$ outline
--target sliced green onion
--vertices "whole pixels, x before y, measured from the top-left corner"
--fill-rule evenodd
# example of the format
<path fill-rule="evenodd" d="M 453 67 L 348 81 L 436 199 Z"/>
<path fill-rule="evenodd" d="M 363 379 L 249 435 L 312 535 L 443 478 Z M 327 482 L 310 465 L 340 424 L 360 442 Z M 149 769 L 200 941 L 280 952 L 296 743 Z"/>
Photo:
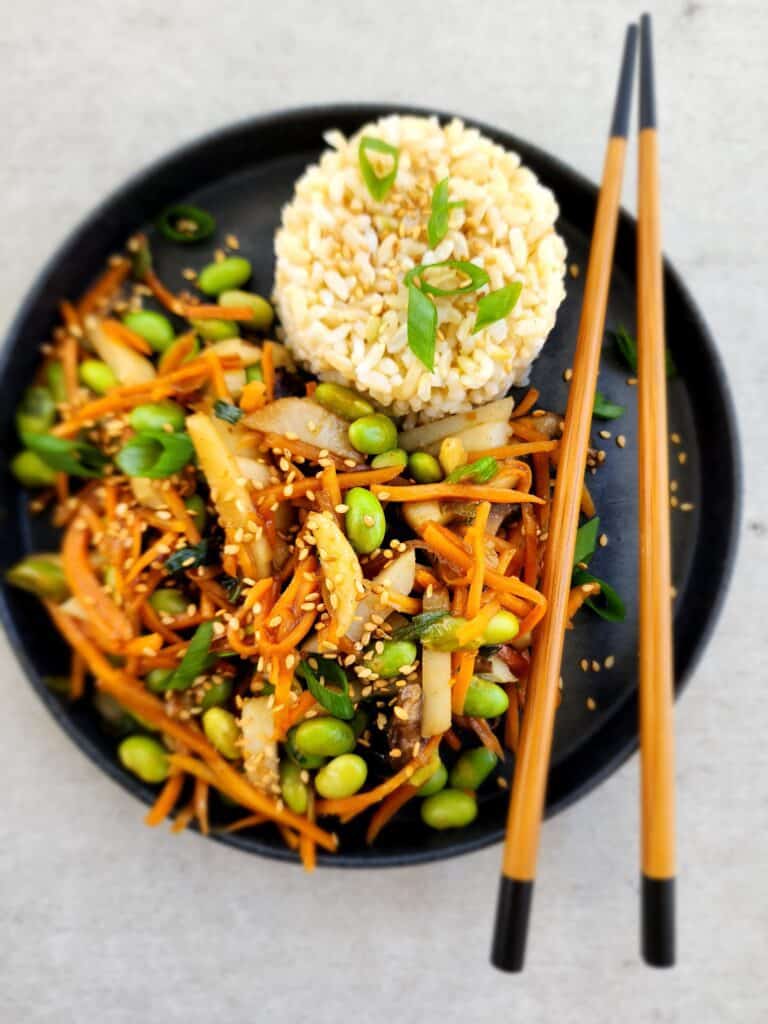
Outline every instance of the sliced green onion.
<path fill-rule="evenodd" d="M 302 661 L 295 673 L 306 682 L 308 689 L 322 707 L 335 717 L 348 721 L 354 719 L 355 711 L 349 692 L 349 683 L 345 672 L 335 660 L 313 655 L 312 660 L 317 662 L 317 676 L 307 661 Z M 341 691 L 329 689 L 325 684 L 326 680 L 341 687 Z"/>
<path fill-rule="evenodd" d="M 420 639 L 432 629 L 437 623 L 450 616 L 450 612 L 443 610 L 420 613 L 416 615 L 406 624 L 393 631 L 391 639 L 398 641 Z"/>
<path fill-rule="evenodd" d="M 208 540 L 204 539 L 196 544 L 185 547 L 172 553 L 165 561 L 165 569 L 169 574 L 194 568 L 206 563 L 209 553 L 209 545 Z"/>
<path fill-rule="evenodd" d="M 128 476 L 156 479 L 166 478 L 182 469 L 190 460 L 194 453 L 194 447 L 188 435 L 184 433 L 169 433 L 161 431 L 144 431 L 131 438 L 115 456 L 116 465 Z"/>
<path fill-rule="evenodd" d="M 595 395 L 593 410 L 593 415 L 600 419 L 607 420 L 617 419 L 623 415 L 626 411 L 625 407 L 612 402 L 598 391 Z"/>
<path fill-rule="evenodd" d="M 437 327 L 437 310 L 433 302 L 417 288 L 409 284 L 408 289 L 408 309 L 407 332 L 409 348 L 414 354 L 431 373 L 434 369 L 434 358 Z"/>
<path fill-rule="evenodd" d="M 620 326 L 613 334 L 614 341 L 620 355 L 628 367 L 636 375 L 638 371 L 638 358 L 637 343 L 624 326 Z M 666 348 L 665 353 L 666 374 L 669 379 L 678 373 L 670 352 Z"/>
<path fill-rule="evenodd" d="M 432 196 L 431 213 L 427 230 L 429 247 L 433 249 L 441 242 L 448 232 L 449 222 L 449 214 L 451 209 L 466 205 L 466 200 L 449 202 L 449 180 L 447 176 L 436 185 Z"/>
<path fill-rule="evenodd" d="M 471 333 L 476 333 L 489 325 L 507 317 L 516 304 L 522 291 L 522 284 L 518 282 L 513 282 L 508 285 L 481 297 L 478 302 L 478 308 L 476 320 Z"/>
<path fill-rule="evenodd" d="M 487 484 L 499 471 L 499 462 L 491 456 L 485 456 L 473 462 L 456 468 L 446 478 L 446 482 L 453 483 L 465 481 L 469 478 L 476 484 Z"/>
<path fill-rule="evenodd" d="M 578 586 L 590 583 L 597 583 L 600 587 L 600 594 L 589 598 L 584 603 L 599 616 L 607 621 L 615 622 L 624 621 L 626 614 L 624 603 L 615 590 L 606 582 L 582 570 L 578 570 L 573 573 L 572 582 L 574 586 Z"/>
<path fill-rule="evenodd" d="M 213 623 L 209 621 L 200 624 L 192 638 L 182 660 L 176 669 L 164 685 L 166 690 L 186 690 L 193 684 L 195 680 L 205 669 L 208 662 L 213 633 Z"/>
<path fill-rule="evenodd" d="M 366 136 L 359 141 L 358 158 L 361 171 L 365 184 L 372 198 L 379 202 L 383 201 L 390 191 L 396 178 L 399 160 L 399 149 L 379 139 Z M 367 155 L 367 151 L 383 154 L 392 158 L 392 166 L 389 172 L 379 177 L 373 167 Z"/>
<path fill-rule="evenodd" d="M 406 273 L 404 283 L 409 286 L 418 278 L 420 283 L 416 286 L 424 293 L 439 296 L 450 296 L 471 293 L 489 283 L 490 277 L 484 269 L 469 261 L 449 259 L 435 263 L 418 265 Z M 426 278 L 427 273 L 440 268 L 451 269 L 469 278 L 469 283 L 446 289 L 430 284 Z"/>
<path fill-rule="evenodd" d="M 97 478 L 102 476 L 104 467 L 109 460 L 96 446 L 85 442 L 64 439 L 47 434 L 36 434 L 24 433 L 21 438 L 25 446 L 34 452 L 52 469 L 75 476 L 89 478 Z"/>
<path fill-rule="evenodd" d="M 244 584 L 241 578 L 230 576 L 225 574 L 219 577 L 217 581 L 226 592 L 228 600 L 232 603 L 236 603 L 241 594 Z"/>
<path fill-rule="evenodd" d="M 237 406 L 220 399 L 215 401 L 213 408 L 214 413 L 216 417 L 225 421 L 231 424 L 237 423 L 244 415 L 243 411 Z"/>
<path fill-rule="evenodd" d="M 157 222 L 157 228 L 166 238 L 172 241 L 186 244 L 198 242 L 210 237 L 214 232 L 216 225 L 214 218 L 206 211 L 191 205 L 180 204 L 169 207 L 162 212 Z"/>
<path fill-rule="evenodd" d="M 597 516 L 582 525 L 577 532 L 573 561 L 575 566 L 581 563 L 588 563 L 596 550 L 600 525 L 600 520 Z"/>

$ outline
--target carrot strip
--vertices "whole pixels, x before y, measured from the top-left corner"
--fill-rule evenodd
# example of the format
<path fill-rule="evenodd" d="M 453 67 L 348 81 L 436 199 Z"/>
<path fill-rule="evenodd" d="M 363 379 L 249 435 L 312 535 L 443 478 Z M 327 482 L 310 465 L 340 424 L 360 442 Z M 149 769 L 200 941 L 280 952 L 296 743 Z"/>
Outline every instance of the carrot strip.
<path fill-rule="evenodd" d="M 299 481 L 295 481 L 289 485 L 282 484 L 269 487 L 257 492 L 257 501 L 268 505 L 278 501 L 304 497 L 309 492 L 318 490 L 321 485 L 319 477 L 308 477 Z M 346 490 L 358 486 L 369 486 L 376 484 L 385 483 L 400 475 L 401 467 L 385 467 L 380 469 L 367 470 L 342 473 L 337 473 L 337 482 L 341 490 Z M 267 435 L 272 439 L 277 435 Z M 289 487 L 289 494 L 284 493 Z"/>
<path fill-rule="evenodd" d="M 254 380 L 246 384 L 240 396 L 239 403 L 240 407 L 246 414 L 257 410 L 263 407 L 266 403 L 266 392 L 265 387 L 262 381 Z"/>
<path fill-rule="evenodd" d="M 272 342 L 266 341 L 262 348 L 262 373 L 267 403 L 273 401 L 275 394 L 275 383 L 274 352 Z"/>
<path fill-rule="evenodd" d="M 570 592 L 567 608 L 567 617 L 570 626 L 570 621 L 582 606 L 587 599 L 601 592 L 600 584 L 596 582 L 590 582 L 573 587 Z"/>
<path fill-rule="evenodd" d="M 543 618 L 546 613 L 546 605 L 535 605 L 520 623 L 519 635 L 524 636 L 535 628 Z"/>
<path fill-rule="evenodd" d="M 470 618 L 474 618 L 479 612 L 486 568 L 485 545 L 485 531 L 490 510 L 490 502 L 483 502 L 477 508 L 475 520 L 471 528 L 472 534 L 472 545 L 473 563 L 471 571 L 471 582 L 467 598 L 466 615 Z"/>
<path fill-rule="evenodd" d="M 158 363 L 158 373 L 162 375 L 168 374 L 180 368 L 190 356 L 194 355 L 196 344 L 196 331 L 189 331 L 179 336 L 162 354 Z"/>
<path fill-rule="evenodd" d="M 555 440 L 541 440 L 543 441 L 527 442 L 501 446 L 494 448 L 472 452 L 472 459 L 489 456 L 497 459 L 518 458 L 535 454 L 552 452 L 558 448 L 559 442 Z"/>
<path fill-rule="evenodd" d="M 198 543 L 201 535 L 195 523 L 178 492 L 170 483 L 166 482 L 164 490 L 164 496 L 168 507 L 175 519 L 182 524 L 185 535 L 193 545 Z"/>
<path fill-rule="evenodd" d="M 237 820 L 221 828 L 220 831 L 226 833 L 232 833 L 263 824 L 269 820 L 266 815 L 258 814 L 252 814 Z"/>
<path fill-rule="evenodd" d="M 345 460 L 340 456 L 311 444 L 294 438 L 289 438 L 284 435 L 273 433 L 266 433 L 263 442 L 266 448 L 286 454 L 291 457 L 319 464 L 321 459 L 326 463 L 331 463 L 339 469 L 345 468 Z M 281 485 L 279 489 L 282 492 L 287 485 Z M 320 481 L 315 480 L 315 487 Z"/>
<path fill-rule="evenodd" d="M 381 803 L 372 816 L 366 834 L 366 843 L 371 846 L 384 827 L 406 803 L 418 793 L 418 788 L 409 783 L 405 783 L 393 792 Z"/>
<path fill-rule="evenodd" d="M 215 353 L 209 350 L 205 355 L 210 367 L 210 374 L 214 393 L 216 398 L 227 402 L 231 402 L 231 395 L 218 358 Z"/>
<path fill-rule="evenodd" d="M 133 637 L 133 629 L 128 618 L 105 593 L 92 568 L 88 556 L 88 545 L 90 532 L 81 519 L 75 519 L 66 530 L 62 545 L 62 564 L 69 588 L 86 611 L 90 619 L 99 629 L 119 642 L 126 642 Z"/>
<path fill-rule="evenodd" d="M 150 657 L 159 651 L 163 644 L 163 637 L 158 633 L 151 633 L 149 634 L 143 634 L 129 641 L 124 645 L 123 650 L 127 656 L 136 655 L 145 655 Z"/>
<path fill-rule="evenodd" d="M 316 704 L 316 700 L 309 691 L 303 691 L 294 705 L 286 713 L 283 724 L 286 732 L 305 717 L 306 713 Z"/>
<path fill-rule="evenodd" d="M 535 515 L 531 506 L 525 505 L 521 507 L 525 553 L 523 575 L 524 582 L 530 586 L 535 586 L 539 572 L 538 557 L 538 526 Z"/>
<path fill-rule="evenodd" d="M 461 714 L 474 670 L 476 653 L 472 651 L 461 651 L 459 655 L 459 665 L 458 670 L 454 678 L 451 696 L 452 700 L 452 708 L 455 714 Z"/>
<path fill-rule="evenodd" d="M 443 733 L 443 738 L 449 747 L 455 752 L 460 750 L 462 745 L 461 741 L 452 728 Z"/>
<path fill-rule="evenodd" d="M 150 566 L 155 560 L 164 558 L 171 553 L 176 537 L 174 533 L 169 531 L 164 533 L 139 557 L 133 562 L 125 577 L 126 584 L 130 584 L 140 575 L 142 571 Z"/>
<path fill-rule="evenodd" d="M 144 276 L 144 282 L 150 289 L 159 302 L 176 315 L 190 319 L 224 319 L 232 321 L 246 321 L 253 318 L 253 310 L 247 307 L 224 307 L 213 304 L 196 303 L 183 300 L 172 292 L 162 283 L 151 268 Z"/>
<path fill-rule="evenodd" d="M 370 490 L 381 499 L 399 502 L 409 502 L 439 500 L 484 501 L 495 503 L 518 503 L 529 502 L 540 505 L 541 499 L 525 492 L 512 489 L 460 484 L 438 483 L 432 484 L 388 487 L 374 484 Z"/>
<path fill-rule="evenodd" d="M 586 483 L 584 483 L 581 495 L 581 502 L 580 506 L 582 514 L 586 517 L 592 519 L 596 514 L 596 506 Z"/>
<path fill-rule="evenodd" d="M 144 820 L 146 825 L 150 827 L 156 827 L 171 813 L 181 793 L 185 776 L 180 772 L 174 772 L 167 780 Z"/>
<path fill-rule="evenodd" d="M 514 409 L 510 418 L 515 419 L 522 417 L 531 410 L 538 400 L 539 396 L 539 391 L 535 388 L 531 387 L 521 401 Z"/>
<path fill-rule="evenodd" d="M 209 783 L 197 777 L 195 781 L 193 795 L 193 802 L 195 810 L 195 814 L 201 831 L 204 835 L 208 835 L 210 830 L 209 825 L 209 814 L 208 805 Z"/>
<path fill-rule="evenodd" d="M 70 687 L 69 696 L 71 700 L 76 700 L 81 698 L 84 694 L 85 686 L 86 664 L 80 653 L 74 652 L 71 661 Z"/>
<path fill-rule="evenodd" d="M 498 739 L 490 727 L 485 719 L 470 716 L 467 719 L 467 723 L 486 748 L 497 756 L 502 762 L 504 758 L 503 749 Z"/>
<path fill-rule="evenodd" d="M 166 643 L 173 645 L 183 643 L 182 637 L 162 621 L 159 615 L 148 601 L 144 601 L 139 610 L 139 614 L 144 625 L 154 633 L 160 634 Z M 184 627 L 174 623 L 179 629 Z"/>
<path fill-rule="evenodd" d="M 78 302 L 76 308 L 78 316 L 82 319 L 112 298 L 127 278 L 131 270 L 131 262 L 122 256 L 112 261 L 105 271 L 87 291 Z"/>
<path fill-rule="evenodd" d="M 65 338 L 61 347 L 61 359 L 65 390 L 68 404 L 72 406 L 76 401 L 78 396 L 78 339 L 70 332 Z"/>
<path fill-rule="evenodd" d="M 101 321 L 101 328 L 110 339 L 144 355 L 152 355 L 152 349 L 148 342 L 140 335 L 133 331 L 116 319 L 108 318 Z"/>

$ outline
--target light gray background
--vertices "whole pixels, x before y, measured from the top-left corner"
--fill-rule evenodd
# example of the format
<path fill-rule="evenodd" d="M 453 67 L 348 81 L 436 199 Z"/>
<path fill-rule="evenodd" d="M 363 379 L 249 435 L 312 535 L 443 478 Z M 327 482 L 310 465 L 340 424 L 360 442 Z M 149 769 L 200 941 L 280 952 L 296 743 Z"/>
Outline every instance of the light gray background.
<path fill-rule="evenodd" d="M 737 574 L 713 641 L 679 707 L 680 966 L 672 973 L 651 972 L 637 958 L 637 759 L 545 828 L 528 969 L 517 979 L 498 975 L 486 963 L 501 849 L 428 867 L 379 873 L 320 872 L 310 879 L 292 867 L 250 858 L 188 834 L 178 838 L 141 826 L 142 808 L 87 762 L 46 715 L 7 649 L 3 647 L 0 847 L 0 1021 L 114 1022 L 369 1021 L 684 1022 L 756 1022 L 768 1016 L 765 687 L 766 427 L 766 177 L 766 17 L 762 3 L 677 1 L 656 4 L 666 249 L 693 288 L 726 358 L 747 444 L 745 517 Z M 624 23 L 640 12 L 628 2 L 413 2 L 136 2 L 4 2 L 0 33 L 0 197 L 0 326 L 7 324 L 33 274 L 61 238 L 97 200 L 144 164 L 201 132 L 251 114 L 311 101 L 377 99 L 430 104 L 483 118 L 531 140 L 597 179 Z M 633 166 L 624 193 L 634 208 Z"/>

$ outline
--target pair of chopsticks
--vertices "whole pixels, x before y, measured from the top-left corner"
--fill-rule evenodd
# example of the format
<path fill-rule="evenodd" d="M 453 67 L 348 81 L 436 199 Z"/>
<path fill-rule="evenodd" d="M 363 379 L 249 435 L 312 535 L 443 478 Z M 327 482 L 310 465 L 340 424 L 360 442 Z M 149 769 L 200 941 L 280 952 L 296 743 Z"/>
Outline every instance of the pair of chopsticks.
<path fill-rule="evenodd" d="M 656 116 L 650 17 L 643 14 L 640 35 L 640 101 L 637 259 L 640 542 L 640 656 L 639 667 L 642 819 L 641 950 L 647 963 L 661 967 L 674 963 L 674 796 L 672 719 L 673 685 L 665 352 Z M 616 99 L 593 232 L 572 379 L 554 491 L 541 588 L 548 601 L 548 613 L 539 628 L 530 671 L 527 698 L 510 801 L 491 962 L 502 970 L 520 971 L 523 965 L 558 693 L 573 558 L 611 274 L 629 123 L 638 28 L 633 24 L 627 30 Z"/>

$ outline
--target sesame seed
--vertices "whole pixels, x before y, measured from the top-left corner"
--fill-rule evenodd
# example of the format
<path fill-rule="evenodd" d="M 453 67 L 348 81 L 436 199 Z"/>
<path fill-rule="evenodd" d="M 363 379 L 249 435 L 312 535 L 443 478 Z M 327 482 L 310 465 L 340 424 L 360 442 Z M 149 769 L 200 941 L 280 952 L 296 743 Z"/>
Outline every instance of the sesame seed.
<path fill-rule="evenodd" d="M 610 439 L 612 435 L 610 431 L 605 429 L 604 429 L 599 432 L 599 436 L 604 439 Z"/>
<path fill-rule="evenodd" d="M 695 507 L 693 503 L 689 502 L 683 502 L 680 506 L 680 511 L 687 512 L 692 511 Z"/>
<path fill-rule="evenodd" d="M 615 664 L 615 656 L 609 654 L 604 660 L 604 669 L 612 669 Z"/>
<path fill-rule="evenodd" d="M 677 457 L 680 464 L 683 465 L 687 462 L 687 453 L 683 451 L 679 452 Z"/>
<path fill-rule="evenodd" d="M 670 506 L 673 508 L 677 508 L 679 504 L 679 500 L 676 496 L 672 495 L 670 498 Z"/>
<path fill-rule="evenodd" d="M 590 711 L 594 711 L 597 705 L 595 701 L 592 697 L 588 697 L 586 701 L 586 706 Z"/>
<path fill-rule="evenodd" d="M 575 279 L 579 276 L 580 272 L 580 268 L 578 264 L 572 263 L 569 267 L 569 273 L 571 277 Z"/>
<path fill-rule="evenodd" d="M 593 659 L 591 663 L 591 668 L 593 672 L 599 672 L 601 668 L 601 667 L 600 663 L 596 660 Z"/>
<path fill-rule="evenodd" d="M 580 667 L 582 671 L 587 672 L 589 669 L 589 662 L 587 658 L 582 658 L 579 663 L 579 667 Z"/>
<path fill-rule="evenodd" d="M 635 377 L 630 377 L 626 379 L 626 381 L 627 385 L 632 386 L 636 386 L 639 380 Z"/>
<path fill-rule="evenodd" d="M 677 491 L 679 486 L 677 481 L 673 479 L 670 483 L 670 491 L 673 493 Z"/>
<path fill-rule="evenodd" d="M 565 369 L 563 373 L 563 381 L 568 382 L 573 378 L 573 371 L 570 367 Z"/>
<path fill-rule="evenodd" d="M 624 448 L 626 445 L 626 436 L 622 434 L 617 436 L 616 443 L 619 448 Z"/>
<path fill-rule="evenodd" d="M 681 438 L 680 434 L 676 432 L 672 432 L 670 435 L 670 441 L 674 444 L 679 445 L 681 442 Z"/>

